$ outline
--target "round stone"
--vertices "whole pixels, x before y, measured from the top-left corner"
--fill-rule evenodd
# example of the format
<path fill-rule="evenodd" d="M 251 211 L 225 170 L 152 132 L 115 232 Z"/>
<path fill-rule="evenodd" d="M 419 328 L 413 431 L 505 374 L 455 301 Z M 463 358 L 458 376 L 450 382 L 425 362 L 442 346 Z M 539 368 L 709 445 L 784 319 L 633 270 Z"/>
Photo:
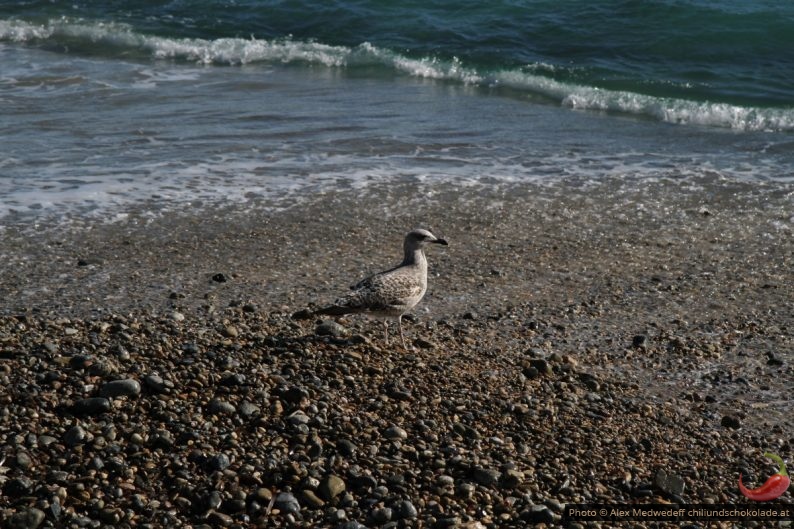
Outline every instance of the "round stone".
<path fill-rule="evenodd" d="M 100 396 L 110 398 L 125 396 L 138 396 L 141 392 L 141 385 L 136 379 L 123 379 L 110 382 L 103 385 L 100 391 Z"/>

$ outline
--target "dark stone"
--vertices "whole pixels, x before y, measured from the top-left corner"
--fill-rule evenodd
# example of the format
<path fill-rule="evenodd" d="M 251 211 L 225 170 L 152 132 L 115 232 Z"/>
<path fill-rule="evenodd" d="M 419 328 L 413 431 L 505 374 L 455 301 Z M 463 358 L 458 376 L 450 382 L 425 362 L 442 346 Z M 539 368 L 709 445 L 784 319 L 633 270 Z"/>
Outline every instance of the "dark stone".
<path fill-rule="evenodd" d="M 555 519 L 554 515 L 548 507 L 544 505 L 532 505 L 531 507 L 520 514 L 520 518 L 524 521 L 535 524 L 543 523 L 549 525 L 554 523 Z"/>
<path fill-rule="evenodd" d="M 654 478 L 654 485 L 663 492 L 669 495 L 678 495 L 682 494 L 685 488 L 685 482 L 683 478 L 675 474 L 668 474 L 664 469 L 659 469 Z"/>
<path fill-rule="evenodd" d="M 212 457 L 209 461 L 210 466 L 213 470 L 220 471 L 224 470 L 230 466 L 231 462 L 229 457 L 225 454 L 220 453 Z"/>
<path fill-rule="evenodd" d="M 325 320 L 316 327 L 315 331 L 316 335 L 325 336 L 344 337 L 349 335 L 350 331 L 346 328 L 333 320 Z"/>
<path fill-rule="evenodd" d="M 93 397 L 91 398 L 81 399 L 75 402 L 72 409 L 75 414 L 82 415 L 97 415 L 111 411 L 111 403 L 107 398 L 101 397 Z"/>
<path fill-rule="evenodd" d="M 221 379 L 220 384 L 224 386 L 241 386 L 246 384 L 246 378 L 244 374 L 234 373 L 236 374 L 230 374 Z"/>
<path fill-rule="evenodd" d="M 295 514 L 300 514 L 300 505 L 296 497 L 292 494 L 288 492 L 281 492 L 275 497 L 274 507 L 283 512 Z"/>
<path fill-rule="evenodd" d="M 32 494 L 34 489 L 34 482 L 29 478 L 25 476 L 19 476 L 19 477 L 9 480 L 5 485 L 3 489 L 4 494 L 10 497 L 15 497 L 28 496 Z"/>
<path fill-rule="evenodd" d="M 299 320 L 305 320 L 310 319 L 314 316 L 314 312 L 308 309 L 303 309 L 295 312 L 291 315 L 292 319 Z"/>
<path fill-rule="evenodd" d="M 45 513 L 37 508 L 29 508 L 10 517 L 8 524 L 9 529 L 36 529 L 42 524 L 45 519 Z"/>
<path fill-rule="evenodd" d="M 64 436 L 64 441 L 66 445 L 72 447 L 76 446 L 85 442 L 87 435 L 84 429 L 80 425 L 75 425 L 66 432 Z"/>
<path fill-rule="evenodd" d="M 635 335 L 632 340 L 632 344 L 634 348 L 639 348 L 643 349 L 647 348 L 648 341 L 647 336 L 643 335 Z"/>
<path fill-rule="evenodd" d="M 394 507 L 395 514 L 397 518 L 402 519 L 414 519 L 418 517 L 418 512 L 416 508 L 413 503 L 407 500 L 397 502 Z"/>
<path fill-rule="evenodd" d="M 481 485 L 488 487 L 493 485 L 498 482 L 501 476 L 500 472 L 496 470 L 478 467 L 473 470 L 473 476 L 474 480 Z"/>
<path fill-rule="evenodd" d="M 219 283 L 224 283 L 228 281 L 228 277 L 225 274 L 221 273 L 217 273 L 212 276 L 212 281 Z"/>
<path fill-rule="evenodd" d="M 739 418 L 734 416 L 724 415 L 721 420 L 721 426 L 733 429 L 737 429 L 741 428 L 741 422 Z"/>
<path fill-rule="evenodd" d="M 111 398 L 125 396 L 136 396 L 140 394 L 141 390 L 141 385 L 136 379 L 123 379 L 109 382 L 103 385 L 100 391 L 100 396 Z"/>

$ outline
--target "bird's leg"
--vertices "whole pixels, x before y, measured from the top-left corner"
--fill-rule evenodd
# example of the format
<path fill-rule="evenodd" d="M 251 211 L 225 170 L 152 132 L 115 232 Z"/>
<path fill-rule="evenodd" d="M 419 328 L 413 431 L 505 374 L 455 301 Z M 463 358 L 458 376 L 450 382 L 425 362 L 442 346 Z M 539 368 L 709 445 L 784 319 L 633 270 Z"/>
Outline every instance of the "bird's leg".
<path fill-rule="evenodd" d="M 387 346 L 389 343 L 388 321 L 389 320 L 384 319 L 384 323 L 385 337 L 385 342 Z"/>
<path fill-rule="evenodd" d="M 401 319 L 402 315 L 398 315 L 398 325 L 402 342 L 402 343 L 404 350 L 408 351 L 408 349 L 405 340 L 401 323 Z"/>

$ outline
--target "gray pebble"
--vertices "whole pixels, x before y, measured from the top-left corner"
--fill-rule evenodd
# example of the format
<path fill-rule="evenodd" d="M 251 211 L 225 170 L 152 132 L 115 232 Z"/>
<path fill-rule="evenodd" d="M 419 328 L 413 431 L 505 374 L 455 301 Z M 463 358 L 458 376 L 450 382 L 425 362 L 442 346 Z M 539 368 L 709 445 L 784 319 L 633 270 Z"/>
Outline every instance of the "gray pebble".
<path fill-rule="evenodd" d="M 372 518 L 376 523 L 381 524 L 385 523 L 391 520 L 393 513 L 391 508 L 386 507 L 384 508 L 378 508 L 372 511 Z"/>
<path fill-rule="evenodd" d="M 234 414 L 236 410 L 234 406 L 230 403 L 219 399 L 213 399 L 209 404 L 208 409 L 211 414 Z"/>
<path fill-rule="evenodd" d="M 316 327 L 315 332 L 317 335 L 326 336 L 343 337 L 347 336 L 351 333 L 347 328 L 332 320 L 325 320 Z"/>
<path fill-rule="evenodd" d="M 683 478 L 675 474 L 669 473 L 662 469 L 659 469 L 654 478 L 654 485 L 662 491 L 670 495 L 678 495 L 682 494 L 685 488 L 685 482 Z"/>
<path fill-rule="evenodd" d="M 478 467 L 473 470 L 473 477 L 479 484 L 487 487 L 492 485 L 498 482 L 501 476 L 500 472 L 496 470 Z"/>
<path fill-rule="evenodd" d="M 206 509 L 211 510 L 217 509 L 221 506 L 222 502 L 222 498 L 220 492 L 214 489 L 205 499 L 205 505 Z"/>
<path fill-rule="evenodd" d="M 8 524 L 9 529 L 36 529 L 42 524 L 45 518 L 45 513 L 37 508 L 30 508 L 26 510 L 15 514 L 8 520 L 9 526 Z"/>
<path fill-rule="evenodd" d="M 309 417 L 302 411 L 299 410 L 294 412 L 287 417 L 287 420 L 290 424 L 295 425 L 307 424 L 309 421 Z"/>
<path fill-rule="evenodd" d="M 210 466 L 213 470 L 220 471 L 224 470 L 230 466 L 231 462 L 230 458 L 226 454 L 220 453 L 222 454 L 217 454 L 211 458 L 209 462 Z"/>
<path fill-rule="evenodd" d="M 150 374 L 152 375 L 146 375 L 143 380 L 145 385 L 151 392 L 156 394 L 163 393 L 167 392 L 173 385 L 172 383 L 164 381 L 164 379 L 158 375 Z"/>
<path fill-rule="evenodd" d="M 418 512 L 416 508 L 413 503 L 407 500 L 397 502 L 394 507 L 395 513 L 397 518 L 402 519 L 413 519 L 417 518 Z"/>
<path fill-rule="evenodd" d="M 248 401 L 243 401 L 238 407 L 238 413 L 245 417 L 250 417 L 259 413 L 260 407 Z"/>
<path fill-rule="evenodd" d="M 138 396 L 141 392 L 141 385 L 136 379 L 123 379 L 109 382 L 103 385 L 100 391 L 100 396 L 111 398 L 125 396 Z"/>
<path fill-rule="evenodd" d="M 298 514 L 300 511 L 300 505 L 296 497 L 292 493 L 286 492 L 281 492 L 275 497 L 274 507 L 286 513 Z"/>
<path fill-rule="evenodd" d="M 384 431 L 383 435 L 386 439 L 394 441 L 403 440 L 407 439 L 408 435 L 405 430 L 397 426 L 391 426 Z"/>
<path fill-rule="evenodd" d="M 32 467 L 33 463 L 30 457 L 27 453 L 23 452 L 16 453 L 15 462 L 16 466 L 21 469 L 26 470 Z"/>

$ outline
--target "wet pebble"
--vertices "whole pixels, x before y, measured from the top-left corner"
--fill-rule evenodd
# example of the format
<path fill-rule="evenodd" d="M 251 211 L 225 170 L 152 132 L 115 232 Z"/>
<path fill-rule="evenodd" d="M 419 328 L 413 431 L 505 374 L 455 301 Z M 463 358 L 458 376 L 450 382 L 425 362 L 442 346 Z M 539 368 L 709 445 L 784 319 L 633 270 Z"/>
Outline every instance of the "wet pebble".
<path fill-rule="evenodd" d="M 44 521 L 46 516 L 44 512 L 36 508 L 28 508 L 11 516 L 8 522 L 9 529 L 37 529 Z"/>
<path fill-rule="evenodd" d="M 275 499 L 274 506 L 283 512 L 294 514 L 300 513 L 300 504 L 295 496 L 289 492 L 280 492 Z"/>
<path fill-rule="evenodd" d="M 76 446 L 85 442 L 87 438 L 87 434 L 85 430 L 79 425 L 75 425 L 70 428 L 64 435 L 64 443 L 68 446 L 72 447 Z"/>
<path fill-rule="evenodd" d="M 111 409 L 111 403 L 106 397 L 93 397 L 81 399 L 75 402 L 73 408 L 74 413 L 80 415 L 87 415 L 91 416 L 109 412 Z"/>
<path fill-rule="evenodd" d="M 123 379 L 109 382 L 103 385 L 100 391 L 100 397 L 114 398 L 124 396 L 138 396 L 141 392 L 141 385 L 136 379 Z"/>
<path fill-rule="evenodd" d="M 209 403 L 208 410 L 210 413 L 215 415 L 230 414 L 235 414 L 236 408 L 232 404 L 226 401 L 219 399 L 214 399 Z"/>
<path fill-rule="evenodd" d="M 399 441 L 404 440 L 408 438 L 407 432 L 403 429 L 397 426 L 391 426 L 383 432 L 383 437 L 389 440 L 394 441 Z"/>
<path fill-rule="evenodd" d="M 335 498 L 345 491 L 346 487 L 345 482 L 339 476 L 333 475 L 329 475 L 321 481 L 318 490 L 321 497 L 329 501 Z"/>

